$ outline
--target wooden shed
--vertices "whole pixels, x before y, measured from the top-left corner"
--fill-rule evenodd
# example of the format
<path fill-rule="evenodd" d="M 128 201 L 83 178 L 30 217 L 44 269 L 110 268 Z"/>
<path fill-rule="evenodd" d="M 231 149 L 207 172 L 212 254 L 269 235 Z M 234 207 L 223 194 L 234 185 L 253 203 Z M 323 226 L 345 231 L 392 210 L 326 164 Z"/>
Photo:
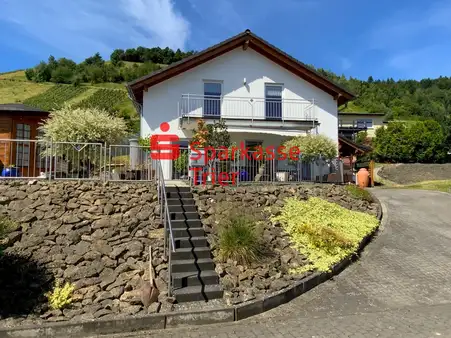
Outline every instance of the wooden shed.
<path fill-rule="evenodd" d="M 36 143 L 32 141 L 37 139 L 39 123 L 48 117 L 49 113 L 39 109 L 21 104 L 16 103 L 12 104 L 0 104 L 0 173 L 4 167 L 11 166 L 17 168 L 20 172 L 20 176 L 34 176 L 40 172 L 40 159 L 36 155 L 37 151 Z"/>

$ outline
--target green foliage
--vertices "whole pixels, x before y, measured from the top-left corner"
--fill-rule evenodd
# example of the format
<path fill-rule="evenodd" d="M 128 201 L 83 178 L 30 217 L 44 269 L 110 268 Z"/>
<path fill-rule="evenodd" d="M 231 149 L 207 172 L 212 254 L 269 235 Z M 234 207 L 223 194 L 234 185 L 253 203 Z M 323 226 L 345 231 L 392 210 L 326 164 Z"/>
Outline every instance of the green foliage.
<path fill-rule="evenodd" d="M 51 76 L 51 81 L 57 83 L 64 83 L 68 84 L 72 83 L 74 75 L 74 71 L 68 67 L 64 66 L 59 66 L 52 71 Z"/>
<path fill-rule="evenodd" d="M 373 140 L 374 152 L 374 156 L 378 162 L 401 162 L 406 163 L 410 162 L 431 163 L 441 162 L 445 161 L 447 151 L 445 147 L 446 136 L 439 123 L 435 121 L 430 120 L 428 121 L 413 121 L 408 123 L 402 122 L 390 122 L 387 127 L 382 127 L 377 129 Z"/>
<path fill-rule="evenodd" d="M 103 143 L 114 144 L 120 141 L 127 136 L 127 127 L 124 120 L 113 116 L 106 111 L 96 108 L 76 108 L 65 106 L 59 110 L 51 112 L 49 117 L 39 129 L 44 133 L 43 139 L 50 139 L 60 142 L 80 142 Z"/>
<path fill-rule="evenodd" d="M 226 262 L 229 259 L 236 261 L 240 264 L 248 264 L 259 261 L 264 256 L 265 246 L 261 239 L 261 232 L 256 221 L 252 219 L 252 217 L 239 214 L 234 214 L 224 221 L 219 232 L 219 258 Z"/>
<path fill-rule="evenodd" d="M 4 237 L 3 236 L 9 232 L 14 230 L 17 228 L 17 224 L 13 221 L 7 217 L 3 215 L 0 215 L 0 239 Z"/>
<path fill-rule="evenodd" d="M 124 51 L 123 49 L 117 49 L 113 51 L 110 57 L 112 63 L 116 64 L 120 61 L 139 62 L 151 62 L 157 64 L 170 64 L 174 62 L 178 62 L 184 58 L 193 55 L 195 51 L 183 52 L 178 49 L 175 53 L 172 49 L 168 48 L 163 49 L 159 47 L 149 48 L 141 47 L 135 48 L 131 48 Z"/>
<path fill-rule="evenodd" d="M 79 103 L 74 106 L 77 108 L 92 108 L 103 109 L 114 113 L 114 108 L 122 103 L 128 99 L 126 91 L 114 89 L 98 89 L 94 94 L 83 100 Z"/>
<path fill-rule="evenodd" d="M 32 97 L 24 101 L 24 103 L 33 107 L 39 108 L 43 110 L 48 111 L 61 108 L 67 101 L 72 99 L 81 94 L 87 90 L 87 88 L 80 86 L 78 87 L 62 85 L 59 85 L 51 87 L 43 93 Z"/>
<path fill-rule="evenodd" d="M 180 173 L 184 172 L 188 170 L 188 164 L 189 156 L 187 151 L 181 151 L 179 157 L 175 160 L 174 161 L 174 168 L 176 171 L 176 172 Z"/>
<path fill-rule="evenodd" d="M 288 149 L 295 147 L 297 147 L 301 150 L 302 159 L 306 161 L 310 161 L 317 158 L 321 156 L 326 159 L 331 159 L 337 156 L 337 147 L 336 143 L 325 135 L 307 135 L 301 136 L 294 137 L 285 142 L 284 146 Z"/>
<path fill-rule="evenodd" d="M 347 184 L 345 188 L 347 191 L 353 198 L 363 200 L 370 202 L 373 202 L 373 199 L 371 195 L 367 190 L 363 189 L 356 185 L 352 184 L 348 185 Z"/>
<path fill-rule="evenodd" d="M 139 147 L 140 146 L 145 147 L 149 149 L 150 149 L 150 135 L 144 138 L 140 137 L 138 140 Z"/>
<path fill-rule="evenodd" d="M 351 77 L 339 76 L 329 71 L 318 69 L 323 75 L 352 91 L 358 97 L 346 106 L 340 109 L 344 111 L 387 113 L 389 120 L 435 120 L 440 124 L 445 134 L 446 140 L 446 146 L 451 149 L 451 77 L 440 77 L 436 79 L 424 79 L 419 81 L 411 80 L 403 80 L 395 81 L 392 79 L 382 80 L 364 81 Z"/>
<path fill-rule="evenodd" d="M 356 137 L 355 142 L 358 144 L 369 144 L 370 142 L 369 140 L 367 130 L 358 132 Z"/>
<path fill-rule="evenodd" d="M 316 269 L 320 271 L 328 271 L 333 264 L 337 263 L 343 259 L 356 251 L 361 240 L 378 226 L 378 222 L 377 218 L 371 215 L 346 209 L 336 204 L 328 202 L 316 197 L 312 197 L 306 201 L 302 201 L 295 198 L 290 198 L 286 199 L 280 215 L 272 218 L 273 221 L 277 221 L 281 223 L 284 229 L 290 236 L 294 247 L 302 253 L 307 256 L 311 264 L 293 271 L 293 272 L 300 273 L 310 269 Z"/>
<path fill-rule="evenodd" d="M 7 217 L 3 215 L 0 215 L 0 242 L 2 238 L 3 239 L 6 234 L 10 232 L 15 230 L 18 226 L 16 222 L 13 221 Z M 0 248 L 0 256 L 2 252 L 1 247 L 1 245 Z"/>
<path fill-rule="evenodd" d="M 66 307 L 72 303 L 72 294 L 75 289 L 75 285 L 69 283 L 65 283 L 65 285 L 61 287 L 60 283 L 56 281 L 53 291 L 46 294 L 47 300 L 48 298 L 49 305 L 53 310 L 62 309 Z"/>
<path fill-rule="evenodd" d="M 84 64 L 89 65 L 93 65 L 100 66 L 104 65 L 105 62 L 104 61 L 100 54 L 100 53 L 96 52 L 92 57 L 89 57 L 84 60 Z"/>

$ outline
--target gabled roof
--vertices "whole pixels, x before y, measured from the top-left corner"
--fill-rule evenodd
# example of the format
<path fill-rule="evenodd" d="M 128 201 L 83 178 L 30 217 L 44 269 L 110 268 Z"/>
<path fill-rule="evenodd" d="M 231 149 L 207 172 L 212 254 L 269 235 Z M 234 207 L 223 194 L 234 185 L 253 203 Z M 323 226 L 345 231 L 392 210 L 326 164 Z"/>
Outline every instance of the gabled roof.
<path fill-rule="evenodd" d="M 41 112 L 45 113 L 46 111 L 33 107 L 18 103 L 13 103 L 9 104 L 0 104 L 0 111 L 7 111 L 12 112 L 10 111 L 25 112 Z"/>
<path fill-rule="evenodd" d="M 321 74 L 310 67 L 292 57 L 251 32 L 249 29 L 241 33 L 218 44 L 204 50 L 169 66 L 133 81 L 127 84 L 129 91 L 137 102 L 142 104 L 143 96 L 143 91 L 150 87 L 155 85 L 211 60 L 239 47 L 244 49 L 251 48 L 291 72 L 333 96 L 338 102 L 339 106 L 355 98 L 355 96 L 346 89 L 331 81 Z"/>

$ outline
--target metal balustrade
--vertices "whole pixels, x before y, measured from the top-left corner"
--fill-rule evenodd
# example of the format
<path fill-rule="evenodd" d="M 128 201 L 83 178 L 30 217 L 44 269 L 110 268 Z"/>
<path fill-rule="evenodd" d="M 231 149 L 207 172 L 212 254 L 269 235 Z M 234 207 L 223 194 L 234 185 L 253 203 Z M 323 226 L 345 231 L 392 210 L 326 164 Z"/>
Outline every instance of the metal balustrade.
<path fill-rule="evenodd" d="M 225 96 L 221 97 L 189 94 L 184 94 L 178 104 L 179 117 L 186 118 L 215 118 L 232 119 L 278 121 L 316 121 L 317 119 L 315 100 L 282 99 L 249 98 Z"/>

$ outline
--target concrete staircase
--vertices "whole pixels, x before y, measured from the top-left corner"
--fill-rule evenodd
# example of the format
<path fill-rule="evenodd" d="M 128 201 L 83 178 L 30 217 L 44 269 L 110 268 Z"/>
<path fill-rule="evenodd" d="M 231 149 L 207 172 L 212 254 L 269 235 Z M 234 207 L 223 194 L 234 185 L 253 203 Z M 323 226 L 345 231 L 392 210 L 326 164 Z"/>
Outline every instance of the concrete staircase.
<path fill-rule="evenodd" d="M 215 265 L 212 259 L 210 248 L 208 246 L 207 239 L 191 192 L 189 187 L 173 186 L 167 186 L 166 189 L 168 205 L 174 239 L 175 251 L 171 253 L 171 272 L 173 295 L 178 302 L 200 301 L 202 300 L 206 301 L 223 297 L 223 287 L 219 284 L 219 278 L 215 270 Z"/>

